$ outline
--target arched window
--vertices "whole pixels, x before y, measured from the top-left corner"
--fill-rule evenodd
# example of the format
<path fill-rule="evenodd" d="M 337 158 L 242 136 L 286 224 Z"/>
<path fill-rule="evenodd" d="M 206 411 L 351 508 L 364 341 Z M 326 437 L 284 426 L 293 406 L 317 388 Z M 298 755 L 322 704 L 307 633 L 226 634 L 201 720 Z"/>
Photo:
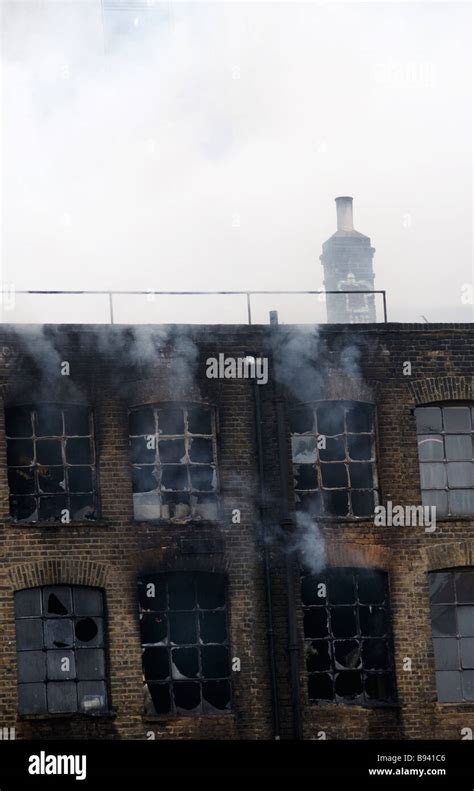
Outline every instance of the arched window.
<path fill-rule="evenodd" d="M 318 574 L 306 573 L 302 575 L 302 599 L 304 618 L 304 635 L 309 699 L 314 702 L 354 703 L 369 705 L 386 704 L 395 701 L 393 650 L 391 631 L 388 581 L 387 574 L 380 570 L 356 568 L 330 568 Z"/>
<path fill-rule="evenodd" d="M 290 412 L 290 429 L 292 437 L 292 452 L 296 509 L 316 517 L 352 517 L 367 518 L 371 516 L 378 501 L 375 441 L 374 404 L 350 401 L 326 401 L 298 406 Z"/>
<path fill-rule="evenodd" d="M 474 702 L 474 567 L 433 571 L 428 574 L 431 611 L 431 617 L 438 700 L 442 702 Z"/>
<path fill-rule="evenodd" d="M 102 592 L 96 588 L 77 586 L 55 585 L 21 590 L 15 593 L 15 606 L 17 653 L 18 705 L 19 714 L 59 714 L 79 712 L 87 714 L 98 714 L 107 710 L 107 699 L 104 642 L 104 605 Z"/>
<path fill-rule="evenodd" d="M 434 406 L 418 407 L 415 411 L 417 429 L 422 501 L 423 505 L 436 507 L 437 516 L 467 516 L 474 515 L 474 408 L 469 405 L 440 404 Z"/>
<path fill-rule="evenodd" d="M 45 404 L 40 406 L 26 406 L 10 407 L 5 410 L 8 475 L 10 495 L 10 512 L 14 520 L 20 522 L 54 521 L 66 523 L 70 521 L 93 520 L 97 515 L 95 460 L 92 416 L 89 407 L 73 405 L 67 406 Z"/>
<path fill-rule="evenodd" d="M 146 575 L 139 578 L 138 584 L 145 698 L 145 713 L 150 714 L 219 714 L 229 709 L 231 696 L 225 579 L 222 574 L 198 572 L 179 572 Z"/>
<path fill-rule="evenodd" d="M 201 405 L 187 405 L 168 404 L 157 407 L 141 407 L 132 409 L 129 416 L 130 456 L 132 467 L 134 514 L 136 520 L 161 520 L 179 521 L 192 518 L 213 520 L 217 519 L 217 463 L 214 409 Z"/>

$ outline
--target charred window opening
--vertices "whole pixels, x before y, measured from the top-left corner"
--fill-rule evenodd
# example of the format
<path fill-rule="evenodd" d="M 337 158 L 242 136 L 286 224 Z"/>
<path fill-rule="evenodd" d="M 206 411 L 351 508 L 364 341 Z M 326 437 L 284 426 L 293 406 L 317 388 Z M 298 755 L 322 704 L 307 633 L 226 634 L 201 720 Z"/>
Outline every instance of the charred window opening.
<path fill-rule="evenodd" d="M 333 568 L 318 574 L 304 573 L 302 577 L 302 596 L 306 663 L 309 699 L 313 702 L 349 703 L 374 706 L 395 703 L 393 648 L 390 624 L 388 580 L 385 573 L 377 570 L 350 568 Z"/>
<path fill-rule="evenodd" d="M 18 522 L 34 522 L 41 521 L 64 522 L 96 519 L 97 511 L 94 441 L 91 411 L 88 407 L 78 406 L 41 405 L 37 407 L 12 407 L 5 410 L 7 445 L 7 458 L 11 517 Z"/>
<path fill-rule="evenodd" d="M 420 407 L 415 410 L 422 498 L 422 504 L 436 507 L 437 516 L 469 516 L 474 514 L 474 407 L 462 405 L 440 405 L 442 406 Z"/>
<path fill-rule="evenodd" d="M 213 410 L 205 406 L 186 406 L 165 405 L 156 408 L 143 407 L 132 410 L 129 415 L 130 445 L 130 457 L 132 465 L 133 498 L 135 519 L 143 521 L 161 519 L 176 521 L 192 519 L 216 520 L 217 516 L 217 466 L 215 420 Z"/>
<path fill-rule="evenodd" d="M 428 576 L 431 610 L 431 619 L 438 700 L 443 703 L 454 702 L 474 702 L 474 568 L 430 572 Z"/>
<path fill-rule="evenodd" d="M 368 518 L 373 514 L 378 498 L 375 446 L 374 406 L 368 403 L 334 401 L 300 406 L 290 412 L 290 424 L 296 509 L 315 517 L 330 517 Z"/>
<path fill-rule="evenodd" d="M 219 714 L 230 709 L 231 693 L 225 581 L 224 576 L 216 573 L 192 572 L 157 574 L 140 577 L 138 583 L 145 703 L 145 713 L 150 715 Z"/>
<path fill-rule="evenodd" d="M 58 585 L 21 590 L 15 593 L 15 605 L 17 652 L 18 707 L 19 714 L 64 714 L 71 713 L 100 714 L 108 710 L 107 697 L 104 640 L 104 605 L 102 592 L 96 588 Z"/>

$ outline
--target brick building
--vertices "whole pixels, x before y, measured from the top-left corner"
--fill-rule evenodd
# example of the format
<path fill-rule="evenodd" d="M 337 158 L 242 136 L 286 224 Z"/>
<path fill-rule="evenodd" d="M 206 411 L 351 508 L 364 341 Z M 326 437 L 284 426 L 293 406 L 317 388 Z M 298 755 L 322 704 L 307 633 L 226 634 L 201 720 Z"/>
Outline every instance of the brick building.
<path fill-rule="evenodd" d="M 110 738 L 321 739 L 464 738 L 474 726 L 474 456 L 474 349 L 472 325 L 361 324 L 354 326 L 244 326 L 128 327 L 88 326 L 2 327 L 0 367 L 3 400 L 1 440 L 0 705 L 2 727 L 15 727 L 17 738 Z M 405 522 L 378 525 L 373 511 L 398 506 L 436 506 L 436 525 Z M 268 381 L 234 377 L 229 360 L 246 360 L 251 374 L 252 356 L 269 360 Z M 220 357 L 228 378 L 207 377 L 208 360 Z"/>

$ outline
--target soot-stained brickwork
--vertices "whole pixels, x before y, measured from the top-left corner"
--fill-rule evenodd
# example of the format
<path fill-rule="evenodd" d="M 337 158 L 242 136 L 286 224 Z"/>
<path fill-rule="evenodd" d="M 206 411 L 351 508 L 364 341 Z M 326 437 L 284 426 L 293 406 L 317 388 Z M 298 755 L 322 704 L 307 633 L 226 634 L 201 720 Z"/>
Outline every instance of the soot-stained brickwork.
<path fill-rule="evenodd" d="M 474 696 L 468 652 L 472 629 L 464 637 L 448 624 L 455 605 L 440 599 L 443 610 L 433 632 L 428 573 L 441 570 L 467 571 L 474 566 L 473 513 L 438 518 L 435 526 L 375 524 L 372 510 L 378 505 L 420 506 L 421 490 L 415 409 L 440 403 L 463 410 L 474 406 L 474 331 L 471 325 L 353 325 L 349 326 L 2 327 L 0 370 L 3 403 L 0 434 L 1 565 L 0 570 L 0 710 L 2 727 L 15 728 L 17 738 L 246 739 L 301 738 L 308 739 L 462 739 L 474 728 Z M 236 359 L 253 356 L 268 359 L 268 378 L 208 378 L 208 360 L 220 356 Z M 62 428 L 61 438 L 40 424 L 75 406 L 91 411 L 93 450 Z M 131 464 L 128 414 L 137 408 L 154 424 L 159 450 L 145 427 Z M 91 487 L 89 451 L 93 453 L 97 507 L 94 520 L 79 492 Z M 85 610 L 77 590 L 100 589 L 105 611 Z M 134 495 L 149 496 L 150 519 L 139 521 L 134 515 Z M 84 618 L 99 641 L 93 622 L 104 623 L 103 642 L 86 644 Z M 474 611 L 467 584 L 459 607 L 465 622 Z M 215 519 L 206 511 L 211 477 L 217 501 Z M 434 638 L 452 641 L 443 654 L 435 660 Z M 384 595 L 370 579 L 371 569 L 389 586 Z M 448 655 L 456 642 L 460 666 L 456 672 Z M 224 580 L 225 594 L 212 593 L 213 580 Z M 304 425 L 310 414 L 330 428 Z M 211 410 L 214 423 L 210 429 L 201 410 Z M 301 573 L 311 573 L 302 594 Z M 304 510 L 299 493 L 309 493 Z M 437 685 L 455 685 L 445 694 Z M 42 590 L 22 598 L 15 593 Z"/>

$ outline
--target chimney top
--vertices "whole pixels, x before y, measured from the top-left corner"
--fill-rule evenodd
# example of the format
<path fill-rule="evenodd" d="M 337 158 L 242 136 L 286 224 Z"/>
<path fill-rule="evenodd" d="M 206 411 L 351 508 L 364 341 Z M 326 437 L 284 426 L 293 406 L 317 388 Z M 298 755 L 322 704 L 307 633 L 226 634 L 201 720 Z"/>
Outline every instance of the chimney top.
<path fill-rule="evenodd" d="M 346 196 L 335 197 L 337 216 L 337 231 L 345 231 L 349 232 L 354 230 L 353 221 L 353 198 Z"/>

